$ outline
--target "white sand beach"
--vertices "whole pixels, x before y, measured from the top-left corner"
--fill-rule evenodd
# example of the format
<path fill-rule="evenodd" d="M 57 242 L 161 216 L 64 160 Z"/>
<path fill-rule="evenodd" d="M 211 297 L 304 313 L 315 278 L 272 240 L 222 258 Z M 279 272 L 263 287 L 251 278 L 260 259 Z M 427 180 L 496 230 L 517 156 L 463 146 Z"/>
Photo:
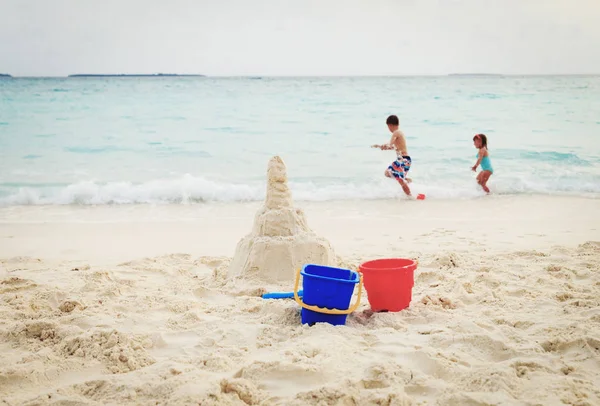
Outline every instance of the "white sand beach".
<path fill-rule="evenodd" d="M 301 326 L 298 305 L 292 300 L 264 300 L 259 296 L 266 291 L 292 291 L 292 282 L 267 283 L 228 277 L 227 270 L 239 240 L 250 232 L 259 203 L 162 206 L 108 206 L 98 207 L 48 206 L 0 208 L 0 402 L 7 405 L 437 405 L 600 405 L 600 201 L 569 197 L 517 197 L 491 196 L 474 200 L 376 201 L 294 203 L 305 211 L 309 227 L 330 242 L 342 266 L 354 269 L 365 260 L 392 256 L 419 259 L 411 307 L 398 313 L 370 313 L 366 296 L 344 326 Z"/>

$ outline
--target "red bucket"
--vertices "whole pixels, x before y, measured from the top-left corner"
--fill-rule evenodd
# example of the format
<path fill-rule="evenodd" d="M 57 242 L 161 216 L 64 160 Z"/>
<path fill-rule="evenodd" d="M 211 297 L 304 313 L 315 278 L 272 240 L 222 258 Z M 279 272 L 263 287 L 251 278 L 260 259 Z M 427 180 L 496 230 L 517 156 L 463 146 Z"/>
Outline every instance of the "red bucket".
<path fill-rule="evenodd" d="M 381 259 L 369 261 L 362 264 L 359 268 L 363 275 L 363 283 L 364 287 L 367 292 L 369 302 L 373 311 L 399 311 L 408 307 L 412 298 L 412 289 L 414 285 L 414 271 L 417 267 L 417 262 L 410 259 L 393 258 L 391 259 Z"/>

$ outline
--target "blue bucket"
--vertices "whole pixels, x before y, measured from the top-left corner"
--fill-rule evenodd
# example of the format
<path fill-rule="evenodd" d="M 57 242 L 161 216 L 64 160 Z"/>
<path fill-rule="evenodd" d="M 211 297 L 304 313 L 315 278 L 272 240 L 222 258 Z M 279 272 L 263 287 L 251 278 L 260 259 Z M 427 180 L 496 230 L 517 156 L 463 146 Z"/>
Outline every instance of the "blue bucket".
<path fill-rule="evenodd" d="M 325 322 L 334 325 L 344 325 L 348 314 L 354 310 L 359 304 L 361 291 L 360 278 L 358 273 L 350 270 L 311 264 L 306 264 L 297 275 L 295 292 L 297 289 L 297 285 L 300 273 L 303 277 L 303 300 L 295 299 L 302 306 L 301 315 L 302 324 L 312 325 L 321 322 Z M 359 296 L 355 305 L 349 310 L 351 300 L 356 284 L 359 284 Z M 312 307 L 313 311 L 305 307 Z M 326 314 L 331 312 L 339 314 Z"/>

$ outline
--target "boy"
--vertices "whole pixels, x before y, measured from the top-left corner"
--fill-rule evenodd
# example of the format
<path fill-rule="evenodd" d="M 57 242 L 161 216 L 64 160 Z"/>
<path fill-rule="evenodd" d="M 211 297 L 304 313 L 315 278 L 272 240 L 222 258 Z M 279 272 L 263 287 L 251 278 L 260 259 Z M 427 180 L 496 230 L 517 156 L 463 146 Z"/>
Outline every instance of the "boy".
<path fill-rule="evenodd" d="M 411 165 L 411 158 L 408 154 L 405 137 L 403 133 L 399 128 L 399 118 L 395 115 L 390 115 L 386 121 L 388 128 L 392 134 L 389 144 L 377 145 L 372 145 L 373 148 L 379 148 L 382 150 L 390 150 L 395 149 L 397 158 L 385 171 L 385 176 L 390 178 L 393 176 L 400 184 L 403 190 L 407 196 L 411 196 L 411 192 L 408 183 L 412 182 L 407 176 L 409 170 Z"/>

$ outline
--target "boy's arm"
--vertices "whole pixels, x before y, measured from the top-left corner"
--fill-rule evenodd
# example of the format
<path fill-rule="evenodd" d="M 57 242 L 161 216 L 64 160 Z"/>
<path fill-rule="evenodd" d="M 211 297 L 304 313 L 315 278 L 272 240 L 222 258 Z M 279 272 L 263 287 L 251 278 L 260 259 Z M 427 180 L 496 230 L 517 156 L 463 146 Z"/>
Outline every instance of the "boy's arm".
<path fill-rule="evenodd" d="M 472 168 L 473 171 L 475 171 L 480 164 L 483 157 L 483 153 L 482 149 L 480 149 L 478 154 L 478 158 L 476 163 Z"/>
<path fill-rule="evenodd" d="M 382 150 L 390 150 L 395 149 L 395 141 L 398 135 L 394 133 L 391 138 L 389 143 L 387 144 L 377 145 L 379 144 L 372 145 L 373 148 L 378 148 Z"/>
<path fill-rule="evenodd" d="M 374 148 L 378 148 L 382 150 L 390 150 L 396 148 L 392 145 L 386 144 L 378 145 L 380 144 L 375 144 L 370 147 Z"/>
<path fill-rule="evenodd" d="M 390 150 L 395 149 L 395 146 L 394 146 L 397 135 L 394 133 L 391 138 L 389 143 L 387 144 L 383 144 L 378 147 L 383 150 Z"/>

